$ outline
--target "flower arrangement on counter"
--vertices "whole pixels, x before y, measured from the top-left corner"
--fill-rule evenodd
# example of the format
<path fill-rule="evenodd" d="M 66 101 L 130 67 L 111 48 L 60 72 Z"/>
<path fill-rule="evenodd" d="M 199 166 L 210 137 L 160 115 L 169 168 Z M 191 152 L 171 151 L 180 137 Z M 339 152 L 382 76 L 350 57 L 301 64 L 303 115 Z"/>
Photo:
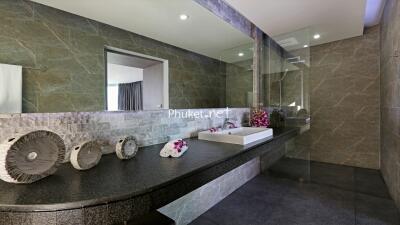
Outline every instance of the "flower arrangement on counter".
<path fill-rule="evenodd" d="M 172 140 L 165 144 L 165 145 L 160 152 L 160 156 L 162 157 L 169 158 L 178 158 L 182 156 L 188 149 L 188 144 L 185 140 L 181 139 L 175 139 L 177 140 Z"/>
<path fill-rule="evenodd" d="M 257 110 L 254 110 L 251 116 L 251 118 L 250 123 L 252 127 L 269 127 L 270 123 L 268 114 L 266 111 L 259 109 L 255 109 Z"/>
<path fill-rule="evenodd" d="M 174 142 L 174 149 L 176 149 L 179 153 L 181 152 L 183 148 L 187 147 L 187 142 L 181 139 L 177 140 Z"/>
<path fill-rule="evenodd" d="M 214 133 L 220 130 L 220 128 L 213 127 L 208 130 L 212 133 Z"/>

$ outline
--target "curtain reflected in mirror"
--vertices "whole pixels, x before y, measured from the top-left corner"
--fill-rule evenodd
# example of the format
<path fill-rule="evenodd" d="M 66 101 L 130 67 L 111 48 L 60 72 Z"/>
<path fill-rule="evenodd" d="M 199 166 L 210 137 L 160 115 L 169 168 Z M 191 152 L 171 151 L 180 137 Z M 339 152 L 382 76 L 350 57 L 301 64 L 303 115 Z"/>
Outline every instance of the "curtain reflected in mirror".
<path fill-rule="evenodd" d="M 143 81 L 139 81 L 137 82 L 127 83 L 123 83 L 118 85 L 118 110 L 125 111 L 136 111 L 143 110 Z"/>

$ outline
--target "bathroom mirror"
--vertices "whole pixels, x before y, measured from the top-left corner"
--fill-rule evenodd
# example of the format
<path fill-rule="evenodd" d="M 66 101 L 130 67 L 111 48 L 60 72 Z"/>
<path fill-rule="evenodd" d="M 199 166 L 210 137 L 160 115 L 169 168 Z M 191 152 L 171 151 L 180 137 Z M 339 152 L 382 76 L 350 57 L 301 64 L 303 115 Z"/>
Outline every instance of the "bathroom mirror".
<path fill-rule="evenodd" d="M 252 103 L 252 87 L 253 39 L 235 28 L 192 0 L 120 0 L 116 1 L 98 0 L 74 1 L 52 0 L 36 0 L 14 4 L 34 4 L 34 11 L 29 11 L 27 6 L 25 12 L 0 14 L 0 24 L 8 24 L 0 28 L 1 43 L 0 72 L 0 84 L 0 113 L 31 113 L 140 110 L 198 108 L 247 107 Z M 92 11 L 93 5 L 99 6 Z M 140 93 L 134 95 L 128 93 Z"/>
<path fill-rule="evenodd" d="M 111 47 L 107 47 L 105 52 L 106 66 L 106 97 L 105 102 L 107 111 L 137 111 L 146 110 L 169 109 L 169 65 L 167 60 Z"/>

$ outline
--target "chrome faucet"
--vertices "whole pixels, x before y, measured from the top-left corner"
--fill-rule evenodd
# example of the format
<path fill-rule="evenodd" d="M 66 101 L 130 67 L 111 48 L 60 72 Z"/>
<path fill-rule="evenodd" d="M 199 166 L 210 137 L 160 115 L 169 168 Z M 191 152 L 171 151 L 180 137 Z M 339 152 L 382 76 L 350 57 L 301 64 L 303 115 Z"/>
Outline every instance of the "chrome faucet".
<path fill-rule="evenodd" d="M 236 128 L 235 124 L 234 123 L 229 121 L 229 118 L 225 118 L 224 121 L 222 128 L 224 130 L 229 129 Z"/>

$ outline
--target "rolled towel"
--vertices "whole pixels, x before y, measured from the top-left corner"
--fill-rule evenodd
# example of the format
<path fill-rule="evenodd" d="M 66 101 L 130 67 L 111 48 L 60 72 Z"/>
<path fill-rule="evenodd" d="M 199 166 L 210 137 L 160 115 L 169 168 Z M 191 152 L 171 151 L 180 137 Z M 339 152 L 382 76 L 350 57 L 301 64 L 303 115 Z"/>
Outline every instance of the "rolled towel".
<path fill-rule="evenodd" d="M 160 156 L 163 157 L 172 157 L 177 158 L 181 156 L 187 151 L 188 147 L 187 142 L 182 139 L 176 139 L 178 140 L 174 140 L 167 143 L 160 152 Z"/>

